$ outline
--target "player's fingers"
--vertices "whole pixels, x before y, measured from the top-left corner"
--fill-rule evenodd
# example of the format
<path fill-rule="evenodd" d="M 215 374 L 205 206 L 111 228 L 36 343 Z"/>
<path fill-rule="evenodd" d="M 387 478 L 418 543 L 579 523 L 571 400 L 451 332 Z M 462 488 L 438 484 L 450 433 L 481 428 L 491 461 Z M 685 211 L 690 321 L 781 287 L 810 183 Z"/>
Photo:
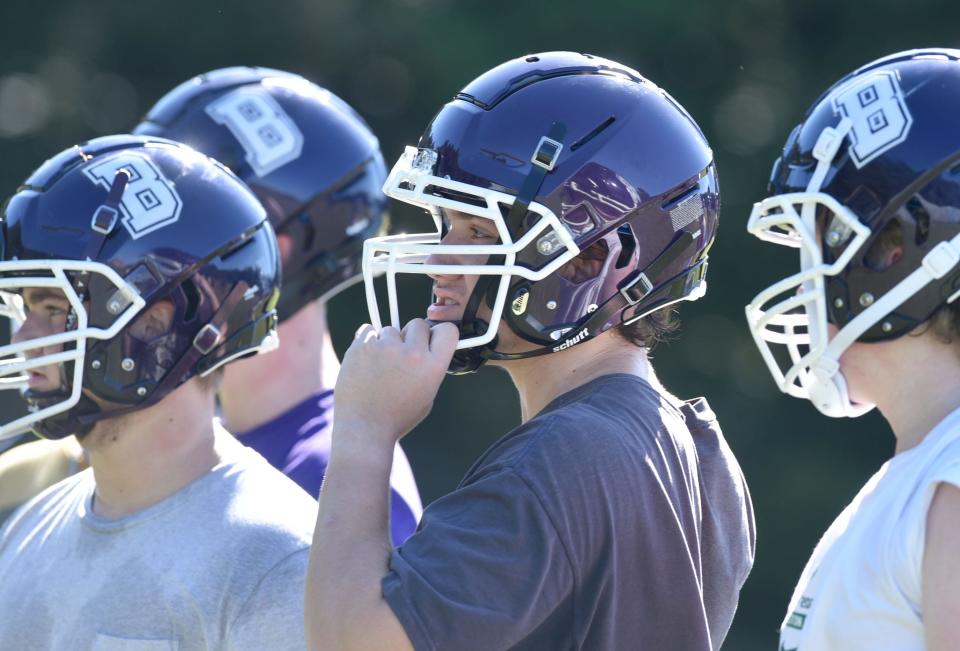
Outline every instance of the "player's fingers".
<path fill-rule="evenodd" d="M 355 340 L 359 340 L 363 342 L 366 342 L 377 337 L 377 332 L 371 324 L 367 323 L 360 326 L 355 333 Z"/>
<path fill-rule="evenodd" d="M 405 325 L 401 333 L 405 343 L 417 350 L 428 350 L 430 337 L 430 328 L 428 323 L 423 319 L 418 318 L 412 320 Z"/>
<path fill-rule="evenodd" d="M 434 325 L 430 330 L 430 338 L 429 345 L 431 354 L 441 359 L 448 361 L 452 357 L 459 339 L 459 329 L 455 324 L 448 322 L 445 322 Z"/>
<path fill-rule="evenodd" d="M 400 332 L 396 327 L 390 326 L 385 326 L 378 332 L 378 340 L 383 341 L 398 342 L 402 340 Z"/>

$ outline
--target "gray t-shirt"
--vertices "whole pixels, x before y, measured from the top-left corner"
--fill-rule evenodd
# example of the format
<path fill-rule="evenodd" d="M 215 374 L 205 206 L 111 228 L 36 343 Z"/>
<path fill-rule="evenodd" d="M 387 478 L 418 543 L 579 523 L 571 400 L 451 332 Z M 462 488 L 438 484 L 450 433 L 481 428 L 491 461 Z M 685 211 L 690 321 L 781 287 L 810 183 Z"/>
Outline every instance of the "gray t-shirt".
<path fill-rule="evenodd" d="M 418 651 L 431 650 L 657 650 L 699 651 L 719 648 L 733 618 L 740 589 L 752 565 L 755 539 L 752 505 L 740 470 L 705 400 L 677 404 L 634 375 L 606 375 L 559 397 L 537 416 L 506 435 L 480 458 L 456 490 L 427 507 L 418 532 L 392 554 L 389 571 L 382 581 L 384 595 Z"/>
<path fill-rule="evenodd" d="M 90 469 L 52 486 L 19 511 L 0 534 L 0 645 L 1 649 L 84 651 L 284 650 L 305 648 L 303 625 L 303 592 L 308 555 L 318 504 L 257 454 L 232 440 L 226 441 L 224 461 L 174 495 L 132 516 L 107 521 L 91 512 L 94 478 Z"/>

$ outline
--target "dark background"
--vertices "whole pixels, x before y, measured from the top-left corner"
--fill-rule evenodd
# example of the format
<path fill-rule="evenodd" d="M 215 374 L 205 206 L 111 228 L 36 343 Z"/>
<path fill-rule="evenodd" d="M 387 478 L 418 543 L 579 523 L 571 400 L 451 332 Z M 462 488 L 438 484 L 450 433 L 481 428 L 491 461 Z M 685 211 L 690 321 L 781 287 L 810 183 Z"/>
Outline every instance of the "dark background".
<path fill-rule="evenodd" d="M 590 52 L 629 64 L 665 88 L 694 115 L 712 143 L 720 172 L 723 206 L 719 239 L 711 254 L 710 291 L 705 299 L 682 307 L 682 339 L 654 350 L 654 363 L 665 386 L 682 397 L 708 396 L 744 469 L 753 493 L 759 532 L 756 566 L 746 585 L 726 649 L 776 649 L 776 632 L 794 583 L 820 534 L 866 479 L 893 451 L 893 436 L 877 413 L 852 422 L 825 419 L 806 403 L 779 395 L 744 325 L 743 307 L 757 291 L 796 268 L 796 259 L 787 250 L 755 242 L 744 230 L 751 203 L 763 196 L 769 168 L 787 134 L 819 92 L 848 71 L 876 57 L 902 49 L 934 45 L 960 47 L 960 3 L 930 0 L 868 2 L 749 0 L 714 2 L 596 0 L 592 3 L 488 3 L 427 0 L 165 1 L 54 2 L 4 2 L 0 11 L 0 193 L 6 197 L 41 161 L 77 141 L 129 129 L 155 100 L 177 83 L 206 70 L 238 64 L 264 65 L 299 72 L 343 97 L 363 114 L 379 136 L 389 166 L 418 135 L 438 108 L 471 79 L 509 57 L 562 48 Z M 474 376 L 447 380 L 429 418 L 404 441 L 426 503 L 454 487 L 472 460 L 520 419 L 516 397 L 505 373 L 488 368 Z M 366 314 L 360 287 L 354 287 L 332 301 L 332 330 L 340 352 Z M 407 206 L 393 205 L 393 218 L 402 228 L 422 230 L 428 221 Z"/>

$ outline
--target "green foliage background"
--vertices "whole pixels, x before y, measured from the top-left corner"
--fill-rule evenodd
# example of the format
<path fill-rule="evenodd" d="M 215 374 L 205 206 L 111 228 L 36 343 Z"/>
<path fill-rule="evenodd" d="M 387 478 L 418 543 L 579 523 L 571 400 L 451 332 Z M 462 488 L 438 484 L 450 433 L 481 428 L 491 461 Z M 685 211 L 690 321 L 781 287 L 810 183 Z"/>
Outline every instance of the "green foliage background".
<path fill-rule="evenodd" d="M 893 452 L 893 436 L 877 413 L 852 422 L 822 419 L 810 405 L 778 394 L 744 325 L 742 307 L 761 288 L 796 268 L 796 256 L 751 239 L 744 230 L 751 203 L 763 196 L 769 168 L 787 134 L 819 93 L 848 70 L 886 53 L 925 45 L 960 46 L 960 4 L 946 0 L 839 2 L 833 0 L 625 1 L 519 3 L 440 0 L 240 0 L 92 1 L 51 0 L 46 3 L 5 2 L 0 8 L 0 194 L 7 196 L 45 158 L 78 141 L 129 129 L 152 103 L 174 85 L 198 73 L 227 65 L 264 65 L 299 72 L 340 95 L 363 113 L 379 136 L 389 165 L 416 139 L 436 110 L 472 78 L 504 60 L 536 51 L 563 49 L 583 51 L 623 61 L 664 87 L 694 115 L 712 143 L 720 171 L 723 202 L 721 229 L 712 253 L 709 296 L 682 309 L 682 338 L 655 351 L 655 365 L 665 385 L 681 397 L 708 396 L 744 469 L 753 493 L 759 532 L 756 566 L 742 594 L 739 612 L 725 649 L 776 649 L 776 633 L 794 582 L 818 537 L 867 477 Z M 516 399 L 506 374 L 488 368 L 473 377 L 447 379 L 428 419 L 404 441 L 426 503 L 454 487 L 473 459 L 520 419 Z M 359 286 L 332 301 L 332 329 L 340 352 L 366 314 Z M 423 227 L 425 219 L 407 206 L 394 205 L 393 221 L 406 230 Z M 5 409 L 17 408 L 6 395 Z"/>

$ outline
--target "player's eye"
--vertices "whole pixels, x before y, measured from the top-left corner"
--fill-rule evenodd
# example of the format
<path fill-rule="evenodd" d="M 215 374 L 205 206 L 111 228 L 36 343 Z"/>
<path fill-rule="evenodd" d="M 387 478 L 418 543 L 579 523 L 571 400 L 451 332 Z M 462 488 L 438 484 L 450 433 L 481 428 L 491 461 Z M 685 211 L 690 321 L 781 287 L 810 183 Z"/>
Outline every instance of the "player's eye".
<path fill-rule="evenodd" d="M 26 314 L 33 312 L 41 314 L 51 319 L 60 317 L 66 315 L 69 309 L 68 305 L 58 301 L 46 300 L 32 306 L 25 302 L 24 309 Z"/>
<path fill-rule="evenodd" d="M 479 227 L 473 226 L 471 229 L 472 237 L 475 239 L 496 239 L 496 236 Z"/>

